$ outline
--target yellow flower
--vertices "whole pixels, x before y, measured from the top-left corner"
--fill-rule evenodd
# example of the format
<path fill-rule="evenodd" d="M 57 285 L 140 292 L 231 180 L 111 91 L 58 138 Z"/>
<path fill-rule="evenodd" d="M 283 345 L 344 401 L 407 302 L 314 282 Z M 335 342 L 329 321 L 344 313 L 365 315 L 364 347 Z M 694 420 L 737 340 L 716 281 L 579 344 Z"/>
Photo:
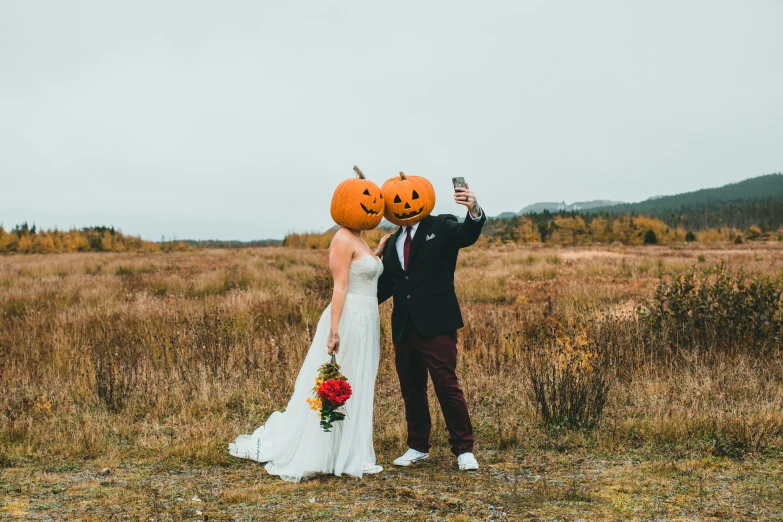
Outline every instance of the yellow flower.
<path fill-rule="evenodd" d="M 318 398 L 314 398 L 307 397 L 306 402 L 310 405 L 310 409 L 316 411 L 316 410 L 320 410 L 322 407 L 322 401 Z"/>

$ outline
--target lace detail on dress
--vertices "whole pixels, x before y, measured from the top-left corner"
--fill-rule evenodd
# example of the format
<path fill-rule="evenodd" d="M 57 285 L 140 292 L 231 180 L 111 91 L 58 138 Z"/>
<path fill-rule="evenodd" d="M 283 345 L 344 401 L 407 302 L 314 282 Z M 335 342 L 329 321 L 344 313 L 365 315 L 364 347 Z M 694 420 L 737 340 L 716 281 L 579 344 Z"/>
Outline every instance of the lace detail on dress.
<path fill-rule="evenodd" d="M 377 297 L 377 283 L 383 271 L 383 263 L 371 255 L 367 255 L 353 262 L 352 262 L 349 268 L 348 281 L 348 293 L 368 296 Z"/>

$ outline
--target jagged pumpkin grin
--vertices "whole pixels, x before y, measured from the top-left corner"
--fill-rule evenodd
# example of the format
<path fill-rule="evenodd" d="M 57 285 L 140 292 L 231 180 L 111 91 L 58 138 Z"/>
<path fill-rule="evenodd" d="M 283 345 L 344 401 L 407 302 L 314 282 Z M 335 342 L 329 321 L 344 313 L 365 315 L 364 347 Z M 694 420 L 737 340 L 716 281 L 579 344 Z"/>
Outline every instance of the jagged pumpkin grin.
<path fill-rule="evenodd" d="M 401 214 L 393 213 L 394 216 L 398 219 L 408 219 L 417 216 L 422 213 L 423 209 L 423 207 L 416 211 L 412 211 L 408 213 Z"/>
<path fill-rule="evenodd" d="M 374 215 L 372 216 L 379 214 L 380 212 L 370 209 L 369 209 L 362 203 L 360 203 L 361 208 L 364 210 L 367 215 Z"/>

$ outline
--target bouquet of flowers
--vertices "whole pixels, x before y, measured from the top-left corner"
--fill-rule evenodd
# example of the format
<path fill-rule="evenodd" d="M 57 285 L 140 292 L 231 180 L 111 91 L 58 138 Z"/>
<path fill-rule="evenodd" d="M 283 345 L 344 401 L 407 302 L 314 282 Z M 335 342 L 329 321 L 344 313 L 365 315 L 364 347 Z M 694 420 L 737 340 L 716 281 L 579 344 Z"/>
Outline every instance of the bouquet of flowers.
<path fill-rule="evenodd" d="M 352 389 L 346 378 L 340 372 L 340 367 L 336 362 L 334 354 L 332 354 L 331 360 L 320 367 L 318 375 L 315 380 L 315 386 L 313 390 L 313 397 L 305 398 L 311 409 L 319 412 L 320 424 L 325 432 L 330 432 L 334 422 L 345 420 L 345 413 L 339 410 L 352 395 Z"/>

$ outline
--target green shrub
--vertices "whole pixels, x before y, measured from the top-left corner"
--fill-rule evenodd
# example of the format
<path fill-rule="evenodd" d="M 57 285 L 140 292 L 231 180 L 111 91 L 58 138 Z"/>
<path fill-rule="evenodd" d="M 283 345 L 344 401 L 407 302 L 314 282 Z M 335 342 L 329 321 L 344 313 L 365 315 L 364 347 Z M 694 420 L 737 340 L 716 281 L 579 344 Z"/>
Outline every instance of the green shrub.
<path fill-rule="evenodd" d="M 647 325 L 660 332 L 673 334 L 672 341 L 688 345 L 699 344 L 706 347 L 729 347 L 738 346 L 762 348 L 778 346 L 783 336 L 783 311 L 781 303 L 783 292 L 783 277 L 773 278 L 757 275 L 750 277 L 741 270 L 735 273 L 731 272 L 722 259 L 715 267 L 699 270 L 694 267 L 683 273 L 673 275 L 668 279 L 661 275 L 652 299 L 638 311 Z"/>

